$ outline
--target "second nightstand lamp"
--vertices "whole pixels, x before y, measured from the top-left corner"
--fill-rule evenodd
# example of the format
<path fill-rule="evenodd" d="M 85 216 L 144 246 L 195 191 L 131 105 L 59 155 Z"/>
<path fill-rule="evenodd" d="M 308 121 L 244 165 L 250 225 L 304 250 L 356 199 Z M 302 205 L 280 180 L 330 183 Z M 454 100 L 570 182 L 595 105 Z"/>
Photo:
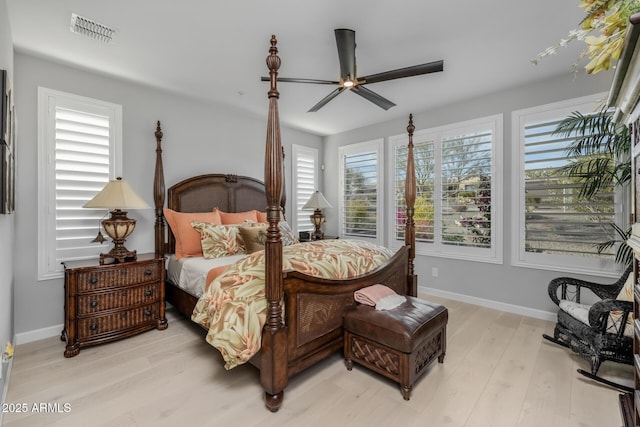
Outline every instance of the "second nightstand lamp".
<path fill-rule="evenodd" d="M 332 208 L 332 207 L 320 191 L 315 191 L 315 192 L 302 208 L 303 210 L 314 209 L 314 213 L 310 217 L 311 221 L 314 225 L 315 229 L 311 236 L 313 240 L 321 240 L 324 238 L 324 234 L 321 229 L 321 225 L 325 222 L 325 218 L 323 214 L 322 209 L 328 208 Z"/>
<path fill-rule="evenodd" d="M 95 196 L 82 207 L 87 208 L 101 208 L 111 209 L 109 218 L 102 221 L 102 225 L 107 235 L 113 240 L 114 246 L 109 253 L 100 253 L 100 264 L 104 264 L 105 259 L 113 258 L 115 262 L 133 261 L 137 259 L 137 255 L 136 251 L 129 251 L 124 245 L 126 238 L 132 233 L 135 228 L 136 220 L 128 218 L 125 209 L 142 209 L 150 207 L 145 201 L 133 191 L 129 184 L 120 177 L 115 180 L 112 180 Z"/>

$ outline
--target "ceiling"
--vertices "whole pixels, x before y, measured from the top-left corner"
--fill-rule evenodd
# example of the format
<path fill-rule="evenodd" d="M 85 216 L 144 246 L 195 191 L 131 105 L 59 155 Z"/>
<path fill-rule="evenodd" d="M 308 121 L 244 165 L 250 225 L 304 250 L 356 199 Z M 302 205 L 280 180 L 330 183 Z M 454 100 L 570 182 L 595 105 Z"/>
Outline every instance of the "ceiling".
<path fill-rule="evenodd" d="M 348 28 L 356 31 L 358 75 L 364 75 L 444 59 L 444 72 L 373 84 L 366 86 L 397 104 L 387 112 L 355 94 L 343 93 L 316 113 L 307 113 L 308 109 L 333 90 L 332 86 L 280 82 L 280 119 L 283 124 L 320 135 L 329 135 L 405 116 L 410 112 L 418 112 L 572 71 L 571 66 L 584 46 L 581 42 L 572 43 L 536 66 L 530 62 L 537 54 L 558 41 L 579 24 L 582 14 L 576 1 L 538 0 L 534 1 L 486 0 L 429 1 L 425 0 L 322 0 L 318 1 L 272 0 L 213 1 L 209 0 L 108 0 L 7 0 L 13 42 L 16 50 L 85 69 L 175 92 L 211 103 L 239 109 L 253 115 L 266 116 L 268 84 L 259 80 L 268 74 L 265 63 L 271 34 L 276 34 L 282 63 L 279 76 L 338 80 L 339 66 L 333 29 Z M 115 28 L 117 32 L 112 43 L 107 45 L 69 31 L 69 25 L 72 12 Z"/>

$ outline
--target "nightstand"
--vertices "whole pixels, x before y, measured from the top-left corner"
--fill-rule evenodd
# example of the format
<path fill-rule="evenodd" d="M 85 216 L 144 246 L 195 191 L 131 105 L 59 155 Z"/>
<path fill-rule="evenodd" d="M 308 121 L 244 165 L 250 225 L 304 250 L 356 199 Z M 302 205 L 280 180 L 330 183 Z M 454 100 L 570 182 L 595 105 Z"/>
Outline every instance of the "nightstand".
<path fill-rule="evenodd" d="M 165 272 L 164 258 L 159 258 L 151 254 L 140 254 L 136 261 L 101 265 L 98 259 L 94 260 L 63 262 L 65 269 L 65 319 L 61 339 L 67 343 L 64 353 L 64 357 L 72 357 L 78 354 L 81 348 L 110 342 L 134 335 L 155 328 L 163 331 L 168 326 L 165 314 L 165 294 L 164 290 Z"/>
<path fill-rule="evenodd" d="M 304 239 L 300 238 L 299 241 L 300 242 L 308 242 L 320 240 L 324 240 L 339 239 L 339 236 L 334 236 L 326 235 L 322 238 L 324 239 L 314 239 L 308 238 L 310 239 Z"/>

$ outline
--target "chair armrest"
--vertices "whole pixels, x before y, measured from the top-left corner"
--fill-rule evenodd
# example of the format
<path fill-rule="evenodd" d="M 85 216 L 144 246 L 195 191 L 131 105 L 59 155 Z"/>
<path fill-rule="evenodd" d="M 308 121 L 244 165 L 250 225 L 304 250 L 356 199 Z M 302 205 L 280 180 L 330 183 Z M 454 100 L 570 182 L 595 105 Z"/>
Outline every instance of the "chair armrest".
<path fill-rule="evenodd" d="M 553 302 L 558 306 L 561 299 L 574 301 L 580 303 L 582 289 L 588 289 L 601 299 L 615 299 L 623 286 L 632 269 L 630 265 L 616 282 L 607 284 L 598 283 L 567 277 L 561 277 L 551 280 L 548 286 L 548 293 Z"/>
<path fill-rule="evenodd" d="M 594 303 L 589 310 L 589 324 L 600 331 L 605 332 L 608 325 L 609 316 L 620 316 L 620 325 L 624 324 L 625 326 L 629 317 L 633 312 L 633 303 L 629 301 L 618 300 L 614 299 L 607 299 Z M 622 334 L 625 328 L 620 328 L 620 331 L 610 331 L 608 332 Z"/>

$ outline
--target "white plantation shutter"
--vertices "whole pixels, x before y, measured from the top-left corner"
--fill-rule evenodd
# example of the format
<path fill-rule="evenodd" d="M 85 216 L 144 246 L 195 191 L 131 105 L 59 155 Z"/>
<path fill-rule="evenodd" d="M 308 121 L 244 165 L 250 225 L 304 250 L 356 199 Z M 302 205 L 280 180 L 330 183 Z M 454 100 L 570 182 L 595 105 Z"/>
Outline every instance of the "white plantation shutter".
<path fill-rule="evenodd" d="M 492 141 L 493 137 L 490 129 L 476 132 L 446 137 L 442 140 L 441 178 L 442 186 L 441 201 L 442 205 L 442 238 L 443 244 L 473 247 L 483 247 L 487 248 L 491 246 L 491 225 Z"/>
<path fill-rule="evenodd" d="M 369 142 L 340 147 L 340 225 L 341 235 L 346 237 L 375 239 L 379 243 L 383 242 L 382 227 L 383 212 L 381 206 L 383 198 L 382 191 L 382 164 L 383 160 L 381 155 L 382 139 Z"/>
<path fill-rule="evenodd" d="M 594 242 L 603 242 L 613 238 L 613 229 L 607 225 L 615 222 L 614 196 L 615 192 L 613 183 L 588 202 L 578 199 L 577 195 L 581 186 L 579 180 L 562 176 L 558 168 L 569 164 L 572 159 L 567 156 L 567 149 L 574 138 L 562 138 L 552 133 L 562 119 L 557 119 L 526 125 L 524 129 L 525 153 L 524 157 L 525 209 L 525 251 L 530 252 L 553 254 L 569 254 L 579 256 L 612 258 L 613 248 L 598 255 Z"/>
<path fill-rule="evenodd" d="M 424 142 L 414 143 L 414 160 L 416 168 L 416 201 L 414 209 L 414 218 L 416 233 L 416 241 L 434 243 L 434 145 L 433 141 Z M 406 220 L 405 183 L 406 175 L 407 149 L 406 142 L 395 146 L 395 240 L 403 242 Z"/>
<path fill-rule="evenodd" d="M 292 145 L 293 168 L 294 172 L 293 183 L 294 205 L 295 211 L 293 215 L 294 227 L 295 231 L 311 231 L 315 228 L 311 222 L 310 215 L 314 212 L 307 210 L 301 210 L 304 205 L 318 188 L 318 150 L 316 149 L 297 145 Z"/>
<path fill-rule="evenodd" d="M 416 180 L 416 199 L 414 213 L 416 236 L 416 249 L 419 253 L 435 256 L 491 262 L 501 262 L 500 230 L 501 224 L 500 208 L 501 202 L 500 189 L 501 163 L 496 160 L 500 158 L 502 143 L 502 115 L 497 115 L 415 132 L 413 137 Z M 391 223 L 393 235 L 391 246 L 400 246 L 404 240 L 404 229 L 406 221 L 406 212 L 404 188 L 405 184 L 407 153 L 407 134 L 389 137 L 391 152 L 395 155 L 392 188 L 395 193 L 390 205 L 395 217 Z"/>
<path fill-rule="evenodd" d="M 40 111 L 39 148 L 40 175 L 39 180 L 39 238 L 40 242 L 39 275 L 41 279 L 56 277 L 62 272 L 61 261 L 91 258 L 109 250 L 110 241 L 100 244 L 90 242 L 96 235 L 100 226 L 100 220 L 107 214 L 107 210 L 86 209 L 81 206 L 91 199 L 121 170 L 120 160 L 121 144 L 121 107 L 119 106 L 46 89 L 39 87 L 39 107 Z"/>
<path fill-rule="evenodd" d="M 596 245 L 616 237 L 610 224 L 615 223 L 625 229 L 626 203 L 622 203 L 624 190 L 613 185 L 603 190 L 592 200 L 587 202 L 578 198 L 580 183 L 578 179 L 565 176 L 559 169 L 574 161 L 567 149 L 575 137 L 553 134 L 558 124 L 564 119 L 576 111 L 586 115 L 599 110 L 602 97 L 607 94 L 596 94 L 512 112 L 514 150 L 513 165 L 513 187 L 512 208 L 514 228 L 512 234 L 512 265 L 551 270 L 589 274 L 614 273 L 616 269 L 613 255 L 615 247 L 598 255 Z"/>
<path fill-rule="evenodd" d="M 55 142 L 56 240 L 56 261 L 78 259 L 96 251 L 96 245 L 89 243 L 95 235 L 99 220 L 106 212 L 102 210 L 86 209 L 81 207 L 105 186 L 109 179 L 109 160 L 110 156 L 109 137 L 109 118 L 58 107 L 56 111 L 55 128 L 56 133 Z"/>

